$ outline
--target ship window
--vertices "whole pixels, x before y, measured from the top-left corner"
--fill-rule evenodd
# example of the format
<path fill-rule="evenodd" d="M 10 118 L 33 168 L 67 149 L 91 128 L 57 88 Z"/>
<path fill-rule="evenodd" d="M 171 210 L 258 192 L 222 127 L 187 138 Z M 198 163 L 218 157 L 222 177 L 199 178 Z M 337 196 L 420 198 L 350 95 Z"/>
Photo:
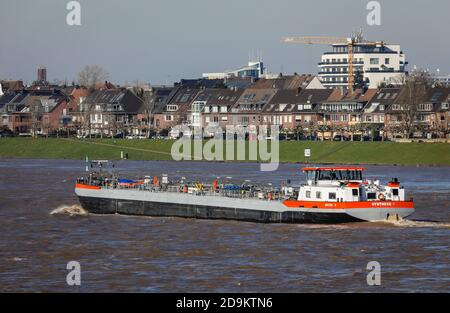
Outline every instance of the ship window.
<path fill-rule="evenodd" d="M 392 192 L 394 196 L 398 196 L 399 194 L 399 190 L 397 189 L 393 189 Z"/>
<path fill-rule="evenodd" d="M 352 189 L 352 195 L 354 196 L 358 196 L 358 189 Z"/>
<path fill-rule="evenodd" d="M 375 200 L 376 198 L 376 193 L 368 193 L 367 195 L 367 199 L 370 200 Z"/>
<path fill-rule="evenodd" d="M 315 178 L 316 172 L 314 171 L 307 171 L 306 174 L 307 180 L 314 180 Z"/>
<path fill-rule="evenodd" d="M 336 198 L 336 193 L 329 193 L 329 199 L 331 200 L 335 200 Z"/>
<path fill-rule="evenodd" d="M 321 193 L 322 192 L 318 191 L 316 193 L 316 198 L 319 199 L 321 198 Z"/>
<path fill-rule="evenodd" d="M 311 191 L 307 190 L 306 193 L 306 198 L 311 198 Z"/>

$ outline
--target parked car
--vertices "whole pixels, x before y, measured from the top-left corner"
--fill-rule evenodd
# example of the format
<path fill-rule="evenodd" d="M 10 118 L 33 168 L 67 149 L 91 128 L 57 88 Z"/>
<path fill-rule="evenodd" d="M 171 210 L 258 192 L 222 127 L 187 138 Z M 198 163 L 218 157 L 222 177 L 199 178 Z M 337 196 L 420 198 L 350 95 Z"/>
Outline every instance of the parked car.
<path fill-rule="evenodd" d="M 0 133 L 0 137 L 6 138 L 7 137 L 14 137 L 14 133 L 11 131 L 7 129 L 5 130 L 1 130 Z"/>
<path fill-rule="evenodd" d="M 336 135 L 333 139 L 333 141 L 349 141 L 350 139 L 349 137 L 338 135 Z"/>

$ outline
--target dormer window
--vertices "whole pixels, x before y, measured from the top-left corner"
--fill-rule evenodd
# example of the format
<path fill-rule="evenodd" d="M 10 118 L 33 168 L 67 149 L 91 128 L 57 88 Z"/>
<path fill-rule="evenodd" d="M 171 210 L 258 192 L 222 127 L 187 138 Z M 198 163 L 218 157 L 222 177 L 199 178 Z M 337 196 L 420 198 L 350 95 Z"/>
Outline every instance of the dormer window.
<path fill-rule="evenodd" d="M 431 111 L 433 107 L 433 105 L 429 103 L 430 104 L 420 104 L 419 106 L 419 110 L 422 111 Z"/>

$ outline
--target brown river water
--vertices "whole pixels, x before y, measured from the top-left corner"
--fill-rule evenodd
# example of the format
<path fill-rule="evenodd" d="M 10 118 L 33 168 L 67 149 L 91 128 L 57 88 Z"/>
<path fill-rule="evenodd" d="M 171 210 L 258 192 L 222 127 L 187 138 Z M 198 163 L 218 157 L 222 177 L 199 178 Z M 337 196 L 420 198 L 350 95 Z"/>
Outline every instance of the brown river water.
<path fill-rule="evenodd" d="M 417 167 L 367 166 L 366 178 L 380 178 L 383 184 L 392 177 L 398 177 L 416 203 L 416 212 L 409 220 L 397 223 L 377 222 L 326 226 L 320 225 L 258 224 L 248 222 L 121 216 L 116 215 L 106 216 L 84 214 L 74 194 L 74 179 L 84 174 L 85 165 L 83 161 L 63 160 L 18 160 L 0 159 L 0 291 L 32 292 L 36 291 L 91 292 L 109 291 L 126 292 L 384 292 L 393 291 L 450 292 L 450 167 Z M 280 184 L 282 180 L 291 179 L 294 184 L 304 182 L 299 164 L 281 164 L 277 172 L 260 172 L 258 164 L 244 163 L 232 163 L 124 161 L 116 163 L 116 170 L 130 178 L 167 173 L 171 177 L 186 177 L 211 181 L 217 176 L 260 183 Z M 66 282 L 67 263 L 74 260 L 81 264 L 81 286 L 68 286 Z M 366 267 L 371 260 L 381 264 L 381 286 L 368 286 L 366 278 L 369 271 Z"/>

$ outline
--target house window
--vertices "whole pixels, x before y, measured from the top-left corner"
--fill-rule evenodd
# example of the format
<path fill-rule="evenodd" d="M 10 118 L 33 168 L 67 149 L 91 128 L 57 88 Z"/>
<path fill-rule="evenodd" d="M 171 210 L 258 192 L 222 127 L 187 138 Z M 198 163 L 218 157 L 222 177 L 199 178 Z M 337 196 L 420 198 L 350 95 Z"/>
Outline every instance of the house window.
<path fill-rule="evenodd" d="M 419 106 L 419 110 L 422 111 L 431 111 L 433 107 L 433 105 L 431 104 L 420 104 Z"/>
<path fill-rule="evenodd" d="M 176 111 L 177 109 L 177 105 L 167 105 L 167 111 Z"/>
<path fill-rule="evenodd" d="M 385 58 L 385 63 L 386 65 L 390 64 L 390 59 L 389 58 Z"/>
<path fill-rule="evenodd" d="M 172 121 L 172 115 L 165 115 L 165 120 L 168 121 Z"/>
<path fill-rule="evenodd" d="M 370 64 L 373 65 L 378 65 L 379 63 L 379 58 L 370 58 Z"/>

